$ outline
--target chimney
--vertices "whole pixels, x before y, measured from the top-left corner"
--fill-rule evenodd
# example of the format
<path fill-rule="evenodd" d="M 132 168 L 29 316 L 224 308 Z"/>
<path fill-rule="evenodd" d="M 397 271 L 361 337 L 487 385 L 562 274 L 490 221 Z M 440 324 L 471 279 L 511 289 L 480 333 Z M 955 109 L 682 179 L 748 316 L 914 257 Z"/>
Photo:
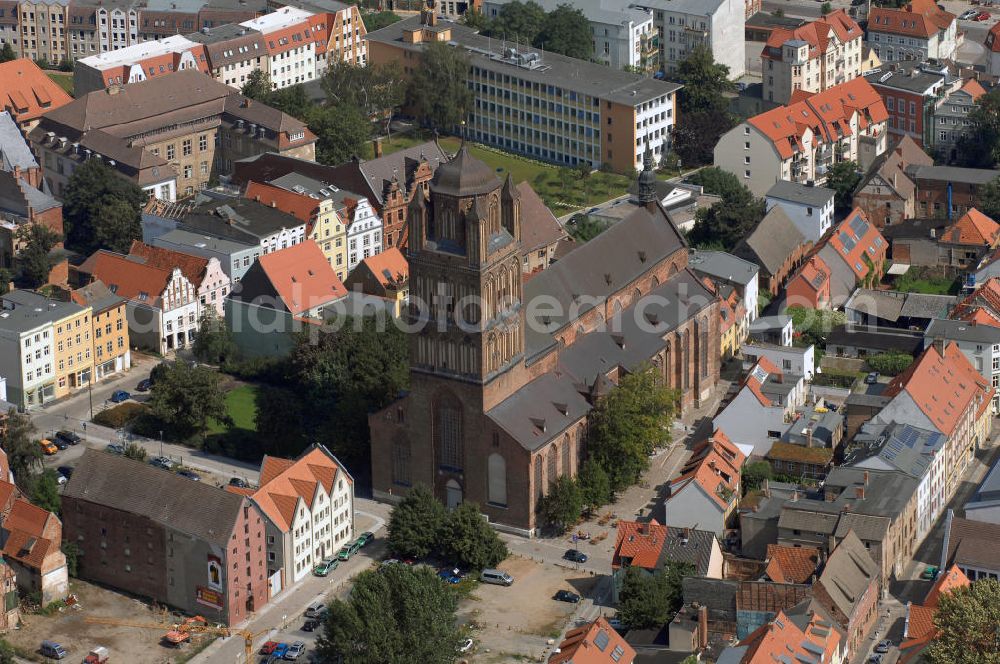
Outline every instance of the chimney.
<path fill-rule="evenodd" d="M 270 205 L 272 208 L 276 208 L 276 201 L 272 200 Z"/>
<path fill-rule="evenodd" d="M 930 231 L 930 238 L 932 239 L 936 239 L 936 230 L 935 228 L 931 228 Z"/>
<path fill-rule="evenodd" d="M 856 487 L 855 494 L 858 500 L 865 500 L 865 487 L 861 487 Z"/>
<path fill-rule="evenodd" d="M 865 486 L 867 486 L 869 481 L 869 471 L 865 470 L 863 474 L 863 481 Z"/>
<path fill-rule="evenodd" d="M 932 344 L 933 346 L 942 357 L 944 357 L 944 341 L 943 337 L 935 337 Z"/>
<path fill-rule="evenodd" d="M 831 534 L 828 537 L 827 550 L 828 548 L 827 554 L 831 553 L 835 550 L 836 546 L 836 541 L 835 536 Z"/>
<path fill-rule="evenodd" d="M 707 648 L 708 638 L 708 625 L 707 606 L 700 606 L 698 609 L 698 638 L 699 650 Z"/>
<path fill-rule="evenodd" d="M 808 426 L 805 430 L 806 438 L 806 447 L 810 449 L 813 445 L 813 430 L 812 426 Z"/>
<path fill-rule="evenodd" d="M 380 138 L 376 138 L 372 140 L 374 158 L 378 158 L 382 157 L 383 153 L 381 142 Z"/>

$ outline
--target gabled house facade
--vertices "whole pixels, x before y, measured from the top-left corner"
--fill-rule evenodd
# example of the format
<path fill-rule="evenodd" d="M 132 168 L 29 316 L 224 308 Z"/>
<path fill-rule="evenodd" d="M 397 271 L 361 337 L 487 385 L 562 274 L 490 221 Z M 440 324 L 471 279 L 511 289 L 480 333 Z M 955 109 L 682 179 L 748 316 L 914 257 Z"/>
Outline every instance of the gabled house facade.
<path fill-rule="evenodd" d="M 680 470 L 680 476 L 669 483 L 669 496 L 664 504 L 664 523 L 671 527 L 698 528 L 714 532 L 719 538 L 723 537 L 737 507 L 741 493 L 741 469 L 747 457 L 721 430 L 716 429 L 712 436 L 694 447 L 692 456 Z"/>
<path fill-rule="evenodd" d="M 141 260 L 145 265 L 171 270 L 178 267 L 186 279 L 195 287 L 199 305 L 199 315 L 206 310 L 211 310 L 221 318 L 224 314 L 223 302 L 231 290 L 231 281 L 222 268 L 219 260 L 215 257 L 207 258 L 159 247 L 152 246 L 136 239 L 130 248 L 129 256 L 136 260 Z"/>
<path fill-rule="evenodd" d="M 334 455 L 321 445 L 313 445 L 294 460 L 265 456 L 262 462 L 259 488 L 249 495 L 265 516 L 268 577 L 272 597 L 309 575 L 313 568 L 324 559 L 335 556 L 339 548 L 354 538 L 354 480 Z"/>
<path fill-rule="evenodd" d="M 797 407 L 803 404 L 807 393 L 804 376 L 782 371 L 765 357 L 760 357 L 747 374 L 739 391 L 718 415 L 713 420 L 714 429 L 725 431 L 734 444 L 741 446 L 752 446 L 754 455 L 764 456 L 775 440 L 779 440 L 791 421 Z"/>
<path fill-rule="evenodd" d="M 855 209 L 824 238 L 817 250 L 816 255 L 821 258 L 830 271 L 830 298 L 831 306 L 836 307 L 842 306 L 859 285 L 878 284 L 887 268 L 886 261 L 888 244 L 876 226 L 870 223 L 861 209 Z"/>
<path fill-rule="evenodd" d="M 932 0 L 913 0 L 903 8 L 872 7 L 869 13 L 867 41 L 881 60 L 886 63 L 901 61 L 924 61 L 928 59 L 946 60 L 952 58 L 957 47 L 957 17 L 943 9 Z"/>
<path fill-rule="evenodd" d="M 881 159 L 864 175 L 854 194 L 852 205 L 862 210 L 870 221 L 880 229 L 907 219 L 915 218 L 916 213 L 917 188 L 914 181 L 907 173 L 906 169 L 910 166 L 928 166 L 933 164 L 933 158 L 924 152 L 918 143 L 910 136 L 903 136 L 896 144 L 894 148 Z"/>
<path fill-rule="evenodd" d="M 816 600 L 827 609 L 847 633 L 846 651 L 849 658 L 853 658 L 874 626 L 878 613 L 880 578 L 879 566 L 871 557 L 861 541 L 853 531 L 849 531 L 830 554 L 823 571 L 813 586 L 813 594 Z"/>
<path fill-rule="evenodd" d="M 0 528 L 0 549 L 6 562 L 16 574 L 18 588 L 27 593 L 39 593 L 43 606 L 55 601 L 65 599 L 69 590 L 69 578 L 66 558 L 61 549 L 63 524 L 55 514 L 30 503 L 22 497 L 12 483 L 1 481 L 0 485 L 7 488 L 2 492 L 13 500 L 4 506 Z"/>

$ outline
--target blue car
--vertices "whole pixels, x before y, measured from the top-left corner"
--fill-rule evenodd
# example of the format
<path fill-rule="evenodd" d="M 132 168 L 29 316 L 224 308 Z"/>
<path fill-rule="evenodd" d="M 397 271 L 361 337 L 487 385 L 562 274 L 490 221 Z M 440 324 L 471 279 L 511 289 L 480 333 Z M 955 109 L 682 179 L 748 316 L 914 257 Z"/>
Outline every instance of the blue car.
<path fill-rule="evenodd" d="M 128 391 L 121 390 L 117 390 L 110 396 L 110 401 L 113 403 L 121 403 L 130 399 L 131 397 Z"/>
<path fill-rule="evenodd" d="M 289 648 L 289 644 L 281 642 L 277 645 L 271 654 L 272 658 L 277 659 L 283 658 L 287 653 Z"/>
<path fill-rule="evenodd" d="M 444 569 L 439 572 L 438 575 L 441 579 L 450 584 L 459 584 L 461 581 L 461 576 L 455 575 L 453 571 L 448 569 Z"/>

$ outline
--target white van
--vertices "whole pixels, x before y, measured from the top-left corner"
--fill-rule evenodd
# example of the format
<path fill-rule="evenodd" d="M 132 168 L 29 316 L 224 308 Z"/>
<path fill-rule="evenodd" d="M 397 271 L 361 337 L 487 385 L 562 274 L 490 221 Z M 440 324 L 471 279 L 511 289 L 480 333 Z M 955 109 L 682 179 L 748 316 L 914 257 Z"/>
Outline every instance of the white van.
<path fill-rule="evenodd" d="M 498 585 L 511 586 L 514 581 L 513 577 L 507 573 L 496 569 L 484 569 L 480 576 L 480 582 Z"/>

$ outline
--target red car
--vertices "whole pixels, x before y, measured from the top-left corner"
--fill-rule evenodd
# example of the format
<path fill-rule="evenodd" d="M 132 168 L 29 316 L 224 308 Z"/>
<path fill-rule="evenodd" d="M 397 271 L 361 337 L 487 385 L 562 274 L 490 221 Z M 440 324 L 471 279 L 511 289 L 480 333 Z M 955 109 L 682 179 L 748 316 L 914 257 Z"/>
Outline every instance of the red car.
<path fill-rule="evenodd" d="M 277 647 L 279 642 L 270 641 L 266 641 L 262 646 L 260 650 L 260 654 L 264 655 L 268 655 L 272 654 Z"/>
<path fill-rule="evenodd" d="M 976 15 L 975 20 L 981 22 L 990 20 L 992 18 L 992 14 L 986 11 L 982 11 Z"/>

